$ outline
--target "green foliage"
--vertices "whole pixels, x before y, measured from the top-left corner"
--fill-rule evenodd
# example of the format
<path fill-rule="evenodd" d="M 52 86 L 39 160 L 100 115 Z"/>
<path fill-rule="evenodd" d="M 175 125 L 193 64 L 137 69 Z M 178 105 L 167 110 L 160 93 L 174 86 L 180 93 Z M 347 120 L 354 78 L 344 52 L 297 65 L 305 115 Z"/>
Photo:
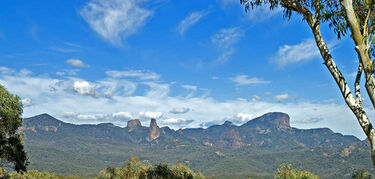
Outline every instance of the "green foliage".
<path fill-rule="evenodd" d="M 316 21 L 320 22 L 320 21 L 328 23 L 330 28 L 332 29 L 339 39 L 346 35 L 349 28 L 346 19 L 346 14 L 344 9 L 339 0 L 317 0 L 313 1 L 309 0 L 295 0 L 291 1 L 275 0 L 240 0 L 240 3 L 244 5 L 246 13 L 248 10 L 264 5 L 269 5 L 270 9 L 282 8 L 284 11 L 284 17 L 290 18 L 293 12 L 299 14 L 303 11 L 313 14 Z M 375 32 L 375 1 L 371 0 L 353 0 L 353 7 L 359 26 L 361 32 L 364 36 L 364 40 L 368 41 L 370 47 L 368 51 L 370 55 L 375 56 L 375 50 L 374 48 L 375 40 L 369 40 L 374 38 Z M 291 4 L 297 4 L 298 8 L 293 7 Z"/>
<path fill-rule="evenodd" d="M 74 176 L 67 176 L 59 175 L 51 173 L 45 172 L 40 172 L 35 170 L 31 170 L 26 172 L 9 172 L 2 168 L 0 168 L 0 178 L 3 179 L 83 179 L 82 177 Z"/>
<path fill-rule="evenodd" d="M 277 179 L 316 179 L 320 178 L 318 176 L 311 173 L 307 171 L 300 171 L 292 168 L 291 164 L 282 164 L 282 165 L 280 169 L 279 168 L 277 174 L 275 174 L 274 178 Z"/>
<path fill-rule="evenodd" d="M 204 179 L 204 176 L 200 173 L 195 173 L 189 168 L 185 165 L 181 163 L 179 163 L 169 168 L 167 164 L 163 163 L 164 164 L 159 164 L 153 167 L 148 165 L 146 165 L 136 159 L 136 158 L 132 157 L 129 161 L 128 160 L 122 168 L 113 167 L 109 167 L 105 170 L 102 170 L 99 174 L 97 178 L 100 179 L 124 179 L 122 178 L 129 179 Z"/>
<path fill-rule="evenodd" d="M 364 170 L 358 170 L 352 174 L 352 179 L 371 179 L 371 175 L 368 171 Z"/>
<path fill-rule="evenodd" d="M 20 98 L 9 93 L 4 87 L 0 85 L 0 158 L 4 160 L 13 164 L 16 171 L 25 171 L 28 164 L 28 160 L 23 144 L 22 140 L 21 135 L 17 130 L 22 124 L 22 118 L 21 116 L 23 111 L 22 108 L 22 104 Z"/>

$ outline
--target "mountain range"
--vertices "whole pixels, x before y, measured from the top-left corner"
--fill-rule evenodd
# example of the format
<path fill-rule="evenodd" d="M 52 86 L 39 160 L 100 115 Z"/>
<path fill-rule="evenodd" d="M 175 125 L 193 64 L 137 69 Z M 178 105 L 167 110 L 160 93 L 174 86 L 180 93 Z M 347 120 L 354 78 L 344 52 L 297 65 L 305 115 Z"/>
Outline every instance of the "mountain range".
<path fill-rule="evenodd" d="M 149 127 L 142 126 L 139 120 L 129 120 L 126 127 L 121 127 L 108 123 L 93 125 L 77 125 L 63 122 L 47 114 L 43 114 L 25 119 L 21 130 L 26 134 L 25 145 L 30 157 L 30 168 L 66 174 L 73 174 L 85 176 L 93 176 L 108 166 L 119 166 L 132 156 L 136 156 L 143 162 L 153 164 L 164 162 L 170 164 L 178 162 L 183 162 L 193 169 L 213 178 L 245 178 L 249 177 L 266 178 L 271 178 L 281 164 L 286 162 L 293 164 L 296 168 L 310 171 L 324 178 L 330 177 L 349 178 L 354 171 L 360 169 L 371 170 L 371 164 L 368 143 L 360 140 L 354 136 L 336 133 L 327 128 L 307 129 L 298 129 L 290 126 L 290 119 L 287 114 L 279 112 L 271 112 L 251 120 L 239 127 L 228 120 L 221 125 L 214 125 L 208 128 L 193 128 L 174 130 L 167 127 L 158 127 L 156 119 L 151 119 Z"/>

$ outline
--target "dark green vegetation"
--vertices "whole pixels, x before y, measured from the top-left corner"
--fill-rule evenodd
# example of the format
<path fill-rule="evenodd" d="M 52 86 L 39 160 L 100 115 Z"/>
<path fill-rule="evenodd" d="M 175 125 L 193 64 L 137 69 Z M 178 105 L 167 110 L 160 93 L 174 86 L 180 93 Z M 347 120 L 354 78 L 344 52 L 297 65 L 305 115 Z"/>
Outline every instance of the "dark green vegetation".
<path fill-rule="evenodd" d="M 307 171 L 301 171 L 291 168 L 293 167 L 289 164 L 283 164 L 280 169 L 279 168 L 277 174 L 275 174 L 274 178 L 277 179 L 316 179 L 320 178 L 318 176 L 311 173 Z"/>
<path fill-rule="evenodd" d="M 124 128 L 118 127 L 111 124 L 87 125 L 76 125 L 65 123 L 45 114 L 25 119 L 22 129 L 26 134 L 25 146 L 30 156 L 30 169 L 35 169 L 65 174 L 72 174 L 84 176 L 96 176 L 99 171 L 109 166 L 120 166 L 133 155 L 146 164 L 166 163 L 170 165 L 177 163 L 183 163 L 195 171 L 201 172 L 207 177 L 224 178 L 229 175 L 233 178 L 273 178 L 274 174 L 282 163 L 291 163 L 297 170 L 306 170 L 318 175 L 322 178 L 350 178 L 355 171 L 361 169 L 371 171 L 371 161 L 368 156 L 370 155 L 366 141 L 361 141 L 353 136 L 345 136 L 334 132 L 326 128 L 303 130 L 290 127 L 289 122 L 289 116 L 283 113 L 268 113 L 241 126 L 235 126 L 230 122 L 226 122 L 222 125 L 216 125 L 206 129 L 187 129 L 175 131 L 166 127 L 160 128 L 153 122 L 151 128 L 142 126 L 138 120 L 129 121 L 128 126 Z"/>
<path fill-rule="evenodd" d="M 2 86 L 0 84 L 0 166 L 4 165 L 13 167 L 17 171 L 25 171 L 28 164 L 27 160 L 27 156 L 24 150 L 24 147 L 22 142 L 21 133 L 17 131 L 22 124 L 22 103 L 19 97 L 11 94 Z"/>
<path fill-rule="evenodd" d="M 124 166 L 120 168 L 116 167 L 107 167 L 107 169 L 100 171 L 97 176 L 91 178 L 104 179 L 203 179 L 205 178 L 200 172 L 196 173 L 186 166 L 185 164 L 179 163 L 171 167 L 164 163 L 153 166 L 151 165 L 147 165 L 137 160 L 136 158 L 132 157 L 130 160 L 126 161 Z M 45 172 L 40 172 L 35 170 L 31 170 L 26 172 L 9 172 L 1 168 L 0 169 L 0 178 L 3 179 L 83 179 L 83 177 L 77 176 L 62 175 L 53 173 Z"/>

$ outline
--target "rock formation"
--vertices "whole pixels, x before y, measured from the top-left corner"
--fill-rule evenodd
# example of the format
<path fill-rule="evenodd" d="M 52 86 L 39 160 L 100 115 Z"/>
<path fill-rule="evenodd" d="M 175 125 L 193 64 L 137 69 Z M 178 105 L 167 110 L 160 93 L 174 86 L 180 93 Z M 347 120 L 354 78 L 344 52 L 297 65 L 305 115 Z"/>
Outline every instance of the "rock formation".
<path fill-rule="evenodd" d="M 157 139 L 160 135 L 160 128 L 158 127 L 155 119 L 151 119 L 151 121 L 149 129 L 149 135 L 147 140 L 150 141 Z"/>
<path fill-rule="evenodd" d="M 127 127 L 129 132 L 131 132 L 135 130 L 139 127 L 141 127 L 141 122 L 137 119 L 133 120 L 129 120 L 127 123 Z"/>
<path fill-rule="evenodd" d="M 258 125 L 270 127 L 275 127 L 278 129 L 289 129 L 290 127 L 290 119 L 288 115 L 284 113 L 278 112 L 272 112 L 265 114 L 252 120 L 251 120 L 242 126 L 256 125 L 256 126 Z"/>

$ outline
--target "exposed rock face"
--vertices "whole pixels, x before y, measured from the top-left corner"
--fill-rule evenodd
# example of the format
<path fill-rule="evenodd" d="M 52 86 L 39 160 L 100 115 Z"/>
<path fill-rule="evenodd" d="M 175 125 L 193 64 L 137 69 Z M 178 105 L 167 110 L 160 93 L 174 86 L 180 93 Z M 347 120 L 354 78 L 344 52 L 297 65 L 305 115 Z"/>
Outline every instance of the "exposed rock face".
<path fill-rule="evenodd" d="M 289 114 L 278 112 L 271 112 L 266 114 L 265 114 L 246 123 L 245 125 L 266 125 L 275 127 L 279 129 L 285 129 L 290 128 L 290 119 L 288 115 Z"/>
<path fill-rule="evenodd" d="M 135 130 L 139 127 L 141 127 L 141 122 L 137 119 L 133 120 L 129 120 L 127 123 L 127 127 L 129 132 L 131 132 Z"/>
<path fill-rule="evenodd" d="M 183 135 L 183 132 L 181 128 L 178 130 L 178 134 Z"/>
<path fill-rule="evenodd" d="M 228 126 L 233 126 L 234 124 L 230 121 L 225 121 L 223 125 Z"/>
<path fill-rule="evenodd" d="M 221 136 L 221 138 L 220 142 L 219 147 L 226 148 L 238 149 L 239 148 L 243 146 L 245 146 L 244 145 L 240 137 L 240 136 L 239 132 L 233 129 L 225 133 Z"/>
<path fill-rule="evenodd" d="M 149 135 L 147 140 L 150 141 L 157 139 L 160 135 L 160 128 L 158 127 L 155 119 L 151 119 L 151 121 L 149 129 Z"/>

